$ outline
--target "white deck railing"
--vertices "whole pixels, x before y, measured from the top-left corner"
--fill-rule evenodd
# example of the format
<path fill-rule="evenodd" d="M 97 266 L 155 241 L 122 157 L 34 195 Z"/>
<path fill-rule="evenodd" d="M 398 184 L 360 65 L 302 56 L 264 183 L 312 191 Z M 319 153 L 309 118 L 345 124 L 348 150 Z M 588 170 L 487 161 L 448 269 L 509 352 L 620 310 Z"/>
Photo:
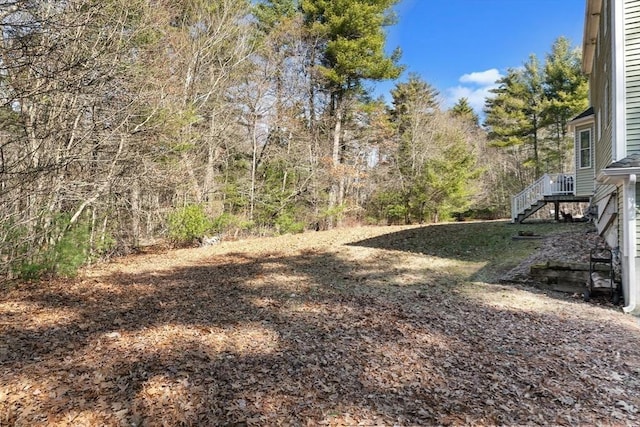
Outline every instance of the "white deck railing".
<path fill-rule="evenodd" d="M 575 175 L 569 174 L 545 174 L 532 184 L 517 195 L 512 198 L 512 220 L 516 220 L 520 214 L 537 203 L 538 201 L 543 200 L 545 196 L 560 195 L 574 195 L 575 187 Z"/>

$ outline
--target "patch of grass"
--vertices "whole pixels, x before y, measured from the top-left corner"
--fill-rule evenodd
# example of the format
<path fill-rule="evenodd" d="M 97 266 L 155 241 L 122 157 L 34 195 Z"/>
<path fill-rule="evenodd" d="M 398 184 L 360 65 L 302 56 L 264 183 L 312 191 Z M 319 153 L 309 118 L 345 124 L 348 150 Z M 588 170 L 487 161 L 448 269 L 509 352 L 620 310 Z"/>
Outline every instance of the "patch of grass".
<path fill-rule="evenodd" d="M 489 221 L 485 222 L 453 223 L 433 225 L 405 230 L 357 242 L 351 245 L 404 251 L 417 253 L 459 261 L 463 264 L 472 263 L 482 263 L 486 266 L 470 276 L 469 280 L 493 280 L 503 272 L 516 266 L 539 247 L 541 240 L 526 240 L 512 239 L 522 231 L 531 232 L 536 236 L 545 236 L 567 232 L 587 231 L 593 225 L 584 223 L 553 223 L 513 224 L 505 221 Z"/>

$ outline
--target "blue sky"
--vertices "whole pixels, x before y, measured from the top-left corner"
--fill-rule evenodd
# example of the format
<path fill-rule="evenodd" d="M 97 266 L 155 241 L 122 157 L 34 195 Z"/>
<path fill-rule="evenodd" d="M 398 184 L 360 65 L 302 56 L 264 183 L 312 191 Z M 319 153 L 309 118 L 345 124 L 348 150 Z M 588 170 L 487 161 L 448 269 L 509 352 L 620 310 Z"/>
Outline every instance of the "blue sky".
<path fill-rule="evenodd" d="M 449 106 L 462 96 L 467 96 L 475 109 L 480 112 L 486 92 L 507 69 L 521 66 L 533 52 L 543 61 L 557 36 L 566 36 L 576 47 L 581 45 L 584 16 L 585 0 L 401 0 L 396 7 L 399 23 L 387 29 L 387 44 L 389 51 L 399 46 L 403 52 L 401 62 L 407 68 L 400 81 L 405 80 L 409 72 L 416 73 L 439 90 L 445 106 Z M 377 83 L 375 93 L 390 99 L 388 93 L 394 82 Z"/>

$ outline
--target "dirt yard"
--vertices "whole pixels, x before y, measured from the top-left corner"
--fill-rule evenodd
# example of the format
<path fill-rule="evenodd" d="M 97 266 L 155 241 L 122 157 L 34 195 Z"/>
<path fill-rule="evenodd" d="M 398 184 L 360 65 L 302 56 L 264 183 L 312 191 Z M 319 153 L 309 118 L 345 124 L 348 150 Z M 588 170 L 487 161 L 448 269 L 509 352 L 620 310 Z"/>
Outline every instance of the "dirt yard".
<path fill-rule="evenodd" d="M 421 227 L 368 227 L 223 243 L 216 246 L 137 255 L 86 270 L 78 279 L 35 284 L 22 284 L 3 290 L 0 299 L 0 426 L 68 425 L 73 426 L 276 425 L 630 425 L 640 425 L 640 328 L 636 319 L 611 306 L 587 304 L 576 298 L 558 298 L 521 285 L 495 284 L 536 246 L 542 251 L 546 244 L 510 240 L 516 229 L 504 223 L 463 223 Z M 582 227 L 566 231 L 579 241 L 589 238 Z M 544 242 L 562 241 L 560 234 Z"/>

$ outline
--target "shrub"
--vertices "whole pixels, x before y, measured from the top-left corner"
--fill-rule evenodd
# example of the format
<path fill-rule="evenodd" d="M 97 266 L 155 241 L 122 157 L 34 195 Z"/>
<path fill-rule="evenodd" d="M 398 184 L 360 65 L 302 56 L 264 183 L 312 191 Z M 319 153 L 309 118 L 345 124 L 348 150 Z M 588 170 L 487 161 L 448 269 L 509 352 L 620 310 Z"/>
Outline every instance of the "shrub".
<path fill-rule="evenodd" d="M 238 224 L 239 220 L 236 216 L 229 213 L 223 213 L 215 218 L 212 222 L 212 229 L 218 233 L 222 233 L 226 231 L 230 228 Z"/>
<path fill-rule="evenodd" d="M 407 207 L 400 205 L 388 205 L 385 209 L 386 217 L 389 224 L 399 224 L 404 222 L 407 214 Z"/>
<path fill-rule="evenodd" d="M 332 221 L 330 220 L 338 221 L 342 219 L 345 215 L 346 205 L 341 205 L 335 206 L 331 208 L 327 208 L 320 212 L 318 217 L 323 221 Z"/>
<path fill-rule="evenodd" d="M 168 222 L 169 236 L 171 240 L 178 244 L 188 244 L 193 242 L 194 240 L 202 238 L 207 232 L 211 231 L 213 227 L 213 222 L 207 216 L 202 205 L 191 204 L 175 211 L 169 215 Z"/>
<path fill-rule="evenodd" d="M 287 212 L 283 212 L 276 218 L 275 223 L 276 228 L 279 234 L 283 234 L 292 233 L 292 234 L 303 233 L 305 226 L 305 222 L 296 221 L 293 215 Z"/>
<path fill-rule="evenodd" d="M 250 230 L 256 226 L 253 222 L 229 213 L 224 213 L 219 216 L 213 220 L 212 225 L 213 231 L 220 234 L 225 233 L 232 231 L 237 232 Z"/>
<path fill-rule="evenodd" d="M 76 275 L 79 268 L 89 259 L 90 249 L 90 227 L 88 223 L 83 222 L 74 224 L 65 230 L 59 240 L 55 243 L 50 257 L 53 268 L 53 273 L 67 277 L 72 277 Z M 64 223 L 65 225 L 69 222 L 65 217 Z"/>
<path fill-rule="evenodd" d="M 70 216 L 66 214 L 61 214 L 54 219 L 49 230 L 50 236 L 47 244 L 32 251 L 24 250 L 33 253 L 15 267 L 14 271 L 18 277 L 27 280 L 37 280 L 46 275 L 57 275 L 65 277 L 75 277 L 80 267 L 88 261 L 90 256 L 90 224 L 84 220 L 70 225 Z"/>

